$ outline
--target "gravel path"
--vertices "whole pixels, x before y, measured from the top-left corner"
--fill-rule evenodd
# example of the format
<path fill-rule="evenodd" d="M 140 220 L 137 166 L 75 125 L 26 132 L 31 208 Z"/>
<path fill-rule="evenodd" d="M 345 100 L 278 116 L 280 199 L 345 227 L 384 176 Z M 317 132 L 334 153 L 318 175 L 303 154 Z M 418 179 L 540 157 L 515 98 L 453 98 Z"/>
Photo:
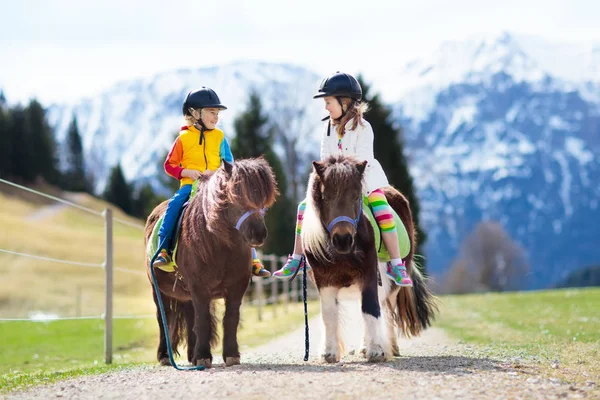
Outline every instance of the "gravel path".
<path fill-rule="evenodd" d="M 411 399 L 514 399 L 599 398 L 594 386 L 578 387 L 552 380 L 540 378 L 514 360 L 498 360 L 476 357 L 471 347 L 449 339 L 441 329 L 434 328 L 427 331 L 419 338 L 400 341 L 402 356 L 389 362 L 378 364 L 369 364 L 351 350 L 339 364 L 330 365 L 322 363 L 318 358 L 321 333 L 319 317 L 311 321 L 311 349 L 309 362 L 304 362 L 304 329 L 299 330 L 266 345 L 242 354 L 242 365 L 226 368 L 218 358 L 215 368 L 204 371 L 180 372 L 170 367 L 143 367 L 96 376 L 83 377 L 9 395 L 6 399 L 133 399 L 137 400 L 167 398 L 174 400 L 196 398 L 220 399 L 227 398 L 256 399 Z M 347 316 L 349 330 L 344 333 L 348 349 L 355 349 L 360 341 L 361 324 L 357 313 L 350 307 Z"/>

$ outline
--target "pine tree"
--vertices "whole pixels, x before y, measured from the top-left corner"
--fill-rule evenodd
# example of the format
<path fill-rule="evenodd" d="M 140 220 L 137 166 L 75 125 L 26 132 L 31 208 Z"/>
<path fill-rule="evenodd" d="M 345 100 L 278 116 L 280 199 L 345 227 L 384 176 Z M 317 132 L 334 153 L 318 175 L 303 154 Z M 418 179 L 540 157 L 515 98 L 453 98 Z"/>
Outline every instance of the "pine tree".
<path fill-rule="evenodd" d="M 273 134 L 267 127 L 268 120 L 262 111 L 262 103 L 258 94 L 253 91 L 249 97 L 247 109 L 235 119 L 234 124 L 236 134 L 231 146 L 234 158 L 246 158 L 262 156 L 268 161 L 274 171 L 278 184 L 280 195 L 274 206 L 269 210 L 266 216 L 266 222 L 269 233 L 264 249 L 264 253 L 285 254 L 293 243 L 295 216 L 295 208 L 287 196 L 287 181 L 281 162 L 271 147 Z"/>
<path fill-rule="evenodd" d="M 35 159 L 32 146 L 33 140 L 30 134 L 31 133 L 27 126 L 25 110 L 21 106 L 17 106 L 10 110 L 10 121 L 8 138 L 11 144 L 11 152 L 9 155 L 11 162 L 10 174 L 12 177 L 19 178 L 26 182 L 33 182 L 37 176 L 37 172 L 35 166 Z"/>
<path fill-rule="evenodd" d="M 76 117 L 74 115 L 68 130 L 66 141 L 66 160 L 67 164 L 65 169 L 64 180 L 65 178 L 64 188 L 73 191 L 91 191 L 87 183 L 85 169 L 83 148 L 80 135 L 78 130 Z"/>
<path fill-rule="evenodd" d="M 158 158 L 158 172 L 159 170 L 158 180 L 161 186 L 165 188 L 167 192 L 175 193 L 179 188 L 180 182 L 164 172 L 164 163 L 168 156 L 168 151 Z M 173 143 L 179 135 L 179 130 L 173 136 Z"/>
<path fill-rule="evenodd" d="M 394 127 L 391 117 L 391 112 L 383 103 L 378 94 L 371 94 L 369 87 L 359 75 L 358 79 L 363 90 L 363 100 L 369 104 L 369 110 L 365 116 L 373 128 L 374 134 L 374 157 L 379 161 L 387 175 L 390 184 L 404 194 L 409 201 L 417 233 L 417 246 L 416 253 L 423 254 L 423 248 L 427 237 L 419 222 L 419 203 L 407 163 L 405 155 L 401 129 Z M 422 271 L 425 271 L 425 263 L 422 259 Z"/>
<path fill-rule="evenodd" d="M 39 102 L 33 99 L 25 110 L 25 115 L 26 129 L 31 140 L 31 146 L 33 154 L 33 163 L 32 167 L 36 175 L 44 178 L 48 183 L 58 183 L 59 174 L 57 169 L 56 146 L 53 132 L 46 120 L 45 111 Z"/>
<path fill-rule="evenodd" d="M 126 214 L 132 214 L 134 210 L 133 206 L 132 189 L 125 179 L 120 164 L 117 164 L 111 171 L 110 177 L 104 193 L 103 198 L 109 202 L 121 208 Z"/>
<path fill-rule="evenodd" d="M 12 173 L 11 162 L 11 157 L 8 155 L 12 154 L 12 138 L 10 132 L 11 121 L 10 120 L 10 115 L 7 109 L 5 109 L 0 103 L 0 139 L 2 142 L 4 156 L 0 158 L 0 178 L 10 178 Z M 1 91 L 0 95 L 2 95 Z"/>
<path fill-rule="evenodd" d="M 145 184 L 134 193 L 133 198 L 133 208 L 132 215 L 142 219 L 146 219 L 157 205 L 164 200 L 164 197 L 157 195 L 149 184 Z"/>

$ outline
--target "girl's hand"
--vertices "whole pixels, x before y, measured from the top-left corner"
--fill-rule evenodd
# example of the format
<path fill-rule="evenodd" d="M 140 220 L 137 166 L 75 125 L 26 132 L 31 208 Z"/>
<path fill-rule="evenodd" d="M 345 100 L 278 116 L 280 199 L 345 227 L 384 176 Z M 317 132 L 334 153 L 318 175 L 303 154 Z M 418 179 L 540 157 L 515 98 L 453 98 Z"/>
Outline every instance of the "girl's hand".
<path fill-rule="evenodd" d="M 181 176 L 195 180 L 199 178 L 200 177 L 202 173 L 200 171 L 192 169 L 184 169 L 181 174 Z"/>

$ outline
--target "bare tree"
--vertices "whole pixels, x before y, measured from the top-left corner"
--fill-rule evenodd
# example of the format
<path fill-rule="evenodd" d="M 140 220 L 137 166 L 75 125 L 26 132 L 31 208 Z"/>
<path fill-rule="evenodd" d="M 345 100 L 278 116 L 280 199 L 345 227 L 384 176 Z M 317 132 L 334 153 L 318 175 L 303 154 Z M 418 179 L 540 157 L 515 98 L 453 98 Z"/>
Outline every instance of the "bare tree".
<path fill-rule="evenodd" d="M 272 94 L 271 105 L 272 111 L 270 117 L 271 128 L 277 140 L 283 148 L 284 156 L 284 168 L 289 181 L 288 189 L 290 198 L 293 204 L 298 204 L 306 184 L 309 171 L 310 161 L 319 157 L 319 149 L 308 146 L 311 137 L 314 137 L 315 130 L 319 129 L 320 121 L 312 119 L 311 114 L 307 108 L 305 99 L 305 94 L 285 87 L 277 87 Z"/>
<path fill-rule="evenodd" d="M 467 265 L 465 261 L 461 259 L 456 259 L 453 263 L 449 271 L 444 278 L 441 293 L 463 294 L 475 291 L 476 283 L 474 276 L 471 275 L 467 269 Z"/>
<path fill-rule="evenodd" d="M 454 263 L 446 277 L 446 292 L 459 293 L 489 291 L 502 291 L 519 289 L 523 286 L 524 280 L 529 268 L 524 250 L 508 236 L 499 223 L 490 221 L 480 223 L 462 244 L 458 259 Z"/>

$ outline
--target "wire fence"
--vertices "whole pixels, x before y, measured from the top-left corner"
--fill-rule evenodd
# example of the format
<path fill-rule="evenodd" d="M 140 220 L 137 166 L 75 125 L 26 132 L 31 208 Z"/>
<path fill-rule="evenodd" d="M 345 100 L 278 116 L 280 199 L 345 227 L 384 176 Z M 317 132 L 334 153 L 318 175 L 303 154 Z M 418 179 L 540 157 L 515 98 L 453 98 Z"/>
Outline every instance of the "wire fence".
<path fill-rule="evenodd" d="M 57 315 L 34 315 L 29 318 L 0 318 L 1 322 L 24 322 L 68 320 L 85 320 L 96 319 L 105 321 L 105 362 L 110 363 L 112 359 L 112 319 L 135 319 L 156 318 L 156 314 L 140 315 L 113 315 L 113 271 L 136 275 L 146 275 L 145 271 L 113 266 L 113 221 L 143 231 L 145 227 L 140 224 L 120 218 L 114 218 L 111 208 L 100 211 L 94 210 L 71 201 L 47 194 L 0 178 L 1 183 L 32 193 L 86 213 L 104 218 L 106 243 L 105 260 L 101 263 L 94 263 L 60 259 L 38 254 L 33 254 L 7 249 L 0 248 L 0 253 L 43 261 L 87 268 L 97 268 L 105 271 L 105 308 L 103 313 L 99 315 L 61 317 Z M 265 306 L 269 305 L 269 309 L 275 317 L 278 312 L 287 312 L 289 303 L 302 301 L 302 279 L 297 279 L 292 282 L 270 278 L 253 277 L 250 283 L 250 288 L 245 297 L 244 304 L 256 309 L 258 319 L 262 320 Z M 273 272 L 280 268 L 287 261 L 287 257 L 272 255 L 265 255 L 258 252 L 266 268 Z M 308 289 L 308 298 L 318 298 L 315 286 L 310 285 Z"/>

